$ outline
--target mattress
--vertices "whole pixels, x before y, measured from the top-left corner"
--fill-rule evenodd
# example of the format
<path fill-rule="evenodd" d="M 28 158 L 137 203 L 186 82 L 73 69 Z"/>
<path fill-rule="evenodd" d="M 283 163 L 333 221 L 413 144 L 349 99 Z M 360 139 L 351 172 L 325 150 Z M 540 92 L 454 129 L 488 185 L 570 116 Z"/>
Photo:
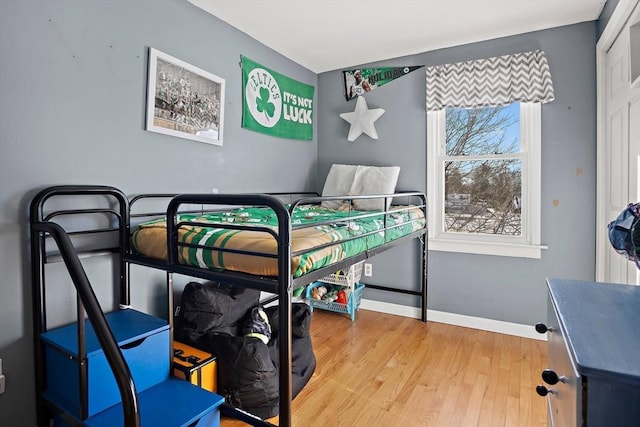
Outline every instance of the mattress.
<path fill-rule="evenodd" d="M 291 269 L 294 279 L 311 271 L 327 266 L 425 228 L 425 219 L 421 209 L 413 207 L 393 207 L 386 213 L 380 212 L 326 209 L 316 205 L 298 206 L 292 215 L 291 251 L 294 255 L 291 261 Z M 278 276 L 277 251 L 277 241 L 275 237 L 256 228 L 261 227 L 270 229 L 277 233 L 277 217 L 270 208 L 251 207 L 200 215 L 178 214 L 178 241 L 191 246 L 178 246 L 178 263 L 202 268 L 237 271 L 262 276 Z M 166 218 L 161 218 L 139 224 L 132 235 L 132 248 L 139 254 L 159 259 L 167 259 L 167 240 Z M 245 226 L 243 230 L 224 228 L 224 224 L 234 226 L 241 225 Z M 365 218 L 353 218 L 362 214 L 370 215 Z M 329 243 L 333 244 L 320 248 L 316 247 Z M 240 253 L 236 251 L 252 252 L 250 254 Z M 384 231 L 385 217 L 387 230 Z M 196 222 L 200 224 L 183 224 Z"/>

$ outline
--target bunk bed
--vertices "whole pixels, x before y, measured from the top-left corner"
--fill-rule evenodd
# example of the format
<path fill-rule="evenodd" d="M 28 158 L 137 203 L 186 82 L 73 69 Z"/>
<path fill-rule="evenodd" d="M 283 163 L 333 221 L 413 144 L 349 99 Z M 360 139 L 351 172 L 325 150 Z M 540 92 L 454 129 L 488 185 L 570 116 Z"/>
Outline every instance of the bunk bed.
<path fill-rule="evenodd" d="M 106 186 L 56 186 L 43 189 L 31 200 L 30 213 L 34 331 L 38 421 L 41 426 L 51 417 L 52 409 L 41 396 L 46 387 L 44 353 L 41 335 L 48 330 L 46 317 L 45 263 L 63 260 L 78 293 L 77 319 L 86 317 L 95 330 L 120 390 L 126 426 L 138 426 L 139 420 L 135 389 L 127 365 L 111 335 L 102 309 L 83 270 L 80 258 L 85 255 L 101 254 L 116 255 L 119 307 L 130 307 L 130 267 L 134 265 L 165 271 L 167 279 L 168 324 L 173 328 L 173 275 L 177 274 L 210 281 L 221 281 L 262 291 L 270 296 L 267 301 L 277 301 L 279 329 L 282 337 L 279 346 L 279 426 L 290 426 L 292 383 L 290 368 L 291 364 L 291 309 L 294 291 L 330 274 L 408 241 L 419 240 L 421 274 L 419 291 L 367 284 L 368 288 L 413 295 L 419 299 L 422 321 L 426 322 L 427 282 L 427 248 L 426 199 L 423 193 L 411 192 L 377 195 L 320 197 L 316 193 L 228 194 L 144 194 L 130 198 L 117 188 Z M 221 413 L 257 426 L 272 425 L 239 409 L 224 404 Z M 352 207 L 377 200 L 385 200 L 381 210 L 357 210 Z M 101 221 L 73 220 L 93 215 L 106 217 L 107 226 Z M 150 202 L 163 205 L 161 211 L 140 207 Z M 55 241 L 57 251 L 47 248 L 51 239 Z M 78 340 L 82 342 L 84 331 L 78 326 Z M 249 244 L 236 236 L 249 235 Z M 300 243 L 303 237 L 311 237 L 310 242 Z M 95 242 L 86 244 L 87 237 Z M 258 270 L 246 269 L 258 265 Z"/>

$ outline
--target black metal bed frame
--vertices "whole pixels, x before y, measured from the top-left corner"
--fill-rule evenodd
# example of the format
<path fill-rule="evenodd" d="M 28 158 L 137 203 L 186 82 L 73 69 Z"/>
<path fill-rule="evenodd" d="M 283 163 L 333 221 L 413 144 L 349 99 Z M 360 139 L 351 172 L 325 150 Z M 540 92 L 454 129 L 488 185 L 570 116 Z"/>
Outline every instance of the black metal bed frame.
<path fill-rule="evenodd" d="M 426 323 L 427 301 L 427 226 L 417 231 L 339 262 L 296 278 L 291 277 L 291 257 L 300 254 L 291 252 L 292 225 L 291 214 L 299 205 L 319 203 L 324 200 L 333 200 L 377 198 L 382 196 L 348 196 L 318 197 L 316 193 L 291 193 L 298 195 L 316 195 L 295 200 L 288 209 L 280 198 L 287 193 L 257 194 L 148 194 L 129 198 L 115 186 L 69 185 L 45 188 L 36 195 L 30 204 L 30 226 L 36 383 L 37 419 L 40 426 L 48 425 L 50 411 L 59 412 L 57 408 L 48 407 L 41 394 L 45 389 L 45 363 L 40 334 L 47 331 L 45 289 L 45 263 L 63 260 L 77 292 L 77 319 L 83 319 L 85 313 L 93 327 L 116 379 L 122 397 L 125 426 L 136 427 L 140 425 L 138 404 L 135 386 L 127 365 L 109 327 L 80 260 L 85 253 L 75 248 L 72 240 L 74 236 L 96 233 L 117 233 L 117 247 L 100 248 L 87 251 L 86 255 L 110 253 L 118 256 L 120 306 L 130 306 L 130 265 L 139 265 L 167 271 L 168 323 L 173 337 L 173 273 L 208 280 L 220 280 L 260 290 L 274 295 L 268 301 L 278 300 L 279 312 L 279 329 L 286 340 L 280 340 L 279 355 L 279 426 L 291 426 L 292 375 L 291 370 L 291 307 L 293 290 L 410 240 L 419 239 L 421 243 L 421 282 L 419 291 L 380 286 L 367 285 L 368 288 L 420 296 L 421 320 Z M 245 273 L 204 269 L 178 263 L 178 247 L 183 244 L 178 242 L 178 228 L 186 223 L 177 221 L 178 213 L 185 213 L 184 206 L 212 206 L 260 206 L 270 208 L 278 218 L 278 231 L 262 230 L 272 235 L 277 243 L 278 277 L 261 277 Z M 132 217 L 166 215 L 168 255 L 166 262 L 132 253 L 130 240 Z M 44 210 L 46 202 L 54 196 L 103 196 L 110 204 L 110 208 Z M 103 214 L 112 219 L 114 227 L 105 229 L 92 229 L 68 232 L 54 221 L 59 216 Z M 170 198 L 166 212 L 159 214 L 132 214 L 132 205 L 142 198 L 165 197 Z M 231 405 L 223 405 L 221 413 L 255 426 L 273 425 Z M 418 204 L 412 203 L 423 211 L 426 223 L 426 197 L 420 192 L 405 192 L 381 197 L 405 197 L 419 200 Z M 86 358 L 84 343 L 84 322 L 78 322 L 79 361 Z M 79 363 L 80 390 L 86 390 L 86 364 Z M 47 242 L 50 238 L 56 242 L 57 250 L 53 255 L 47 252 Z M 239 228 L 235 224 L 226 228 Z"/>

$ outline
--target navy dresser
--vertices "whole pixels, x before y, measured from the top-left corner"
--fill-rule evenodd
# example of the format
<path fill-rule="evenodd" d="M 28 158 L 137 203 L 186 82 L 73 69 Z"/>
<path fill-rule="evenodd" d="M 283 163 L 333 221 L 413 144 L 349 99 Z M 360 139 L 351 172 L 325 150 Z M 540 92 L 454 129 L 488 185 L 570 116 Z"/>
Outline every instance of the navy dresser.
<path fill-rule="evenodd" d="M 536 325 L 538 332 L 548 334 L 548 369 L 542 372 L 543 383 L 537 387 L 537 393 L 548 398 L 549 425 L 555 427 L 640 426 L 640 286 L 555 279 L 547 279 L 549 300 L 547 322 Z"/>

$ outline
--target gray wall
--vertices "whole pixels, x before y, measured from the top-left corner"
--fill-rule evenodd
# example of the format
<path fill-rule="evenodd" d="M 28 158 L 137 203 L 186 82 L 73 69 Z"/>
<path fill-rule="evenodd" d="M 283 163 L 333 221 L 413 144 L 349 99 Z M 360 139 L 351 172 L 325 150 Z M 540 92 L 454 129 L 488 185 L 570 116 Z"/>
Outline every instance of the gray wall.
<path fill-rule="evenodd" d="M 129 194 L 144 192 L 209 192 L 214 186 L 221 192 L 301 191 L 315 189 L 317 141 L 297 141 L 268 137 L 241 128 L 241 73 L 239 62 L 241 54 L 295 79 L 317 87 L 316 75 L 183 0 L 129 1 L 78 0 L 34 1 L 0 1 L 0 203 L 0 353 L 7 378 L 7 391 L 0 396 L 0 424 L 7 426 L 34 426 L 34 405 L 30 276 L 27 243 L 27 204 L 37 188 L 59 184 L 103 184 L 116 186 Z M 147 55 L 150 46 L 226 79 L 224 146 L 220 147 L 144 131 Z"/>
<path fill-rule="evenodd" d="M 547 55 L 555 88 L 556 100 L 542 107 L 542 217 L 541 240 L 549 247 L 538 260 L 429 251 L 429 309 L 522 324 L 532 324 L 545 318 L 546 300 L 545 277 L 554 277 L 593 280 L 595 276 L 594 260 L 595 254 L 596 103 L 595 56 L 596 23 L 590 22 L 398 58 L 365 66 L 437 65 L 538 49 L 543 49 Z M 425 72 L 423 68 L 366 94 L 369 108 L 382 108 L 387 111 L 375 124 L 379 139 L 374 140 L 364 135 L 352 142 L 345 140 L 350 125 L 339 117 L 339 113 L 353 110 L 355 103 L 345 101 L 340 70 L 319 75 L 320 96 L 318 118 L 321 130 L 318 142 L 318 170 L 321 183 L 332 163 L 354 163 L 380 165 L 397 165 L 402 168 L 398 187 L 403 190 L 425 190 L 426 176 Z M 374 284 L 392 284 L 411 289 L 418 289 L 415 249 L 402 247 L 373 258 L 373 278 L 364 280 Z M 403 304 L 417 304 L 414 297 L 365 290 L 365 297 Z"/>

